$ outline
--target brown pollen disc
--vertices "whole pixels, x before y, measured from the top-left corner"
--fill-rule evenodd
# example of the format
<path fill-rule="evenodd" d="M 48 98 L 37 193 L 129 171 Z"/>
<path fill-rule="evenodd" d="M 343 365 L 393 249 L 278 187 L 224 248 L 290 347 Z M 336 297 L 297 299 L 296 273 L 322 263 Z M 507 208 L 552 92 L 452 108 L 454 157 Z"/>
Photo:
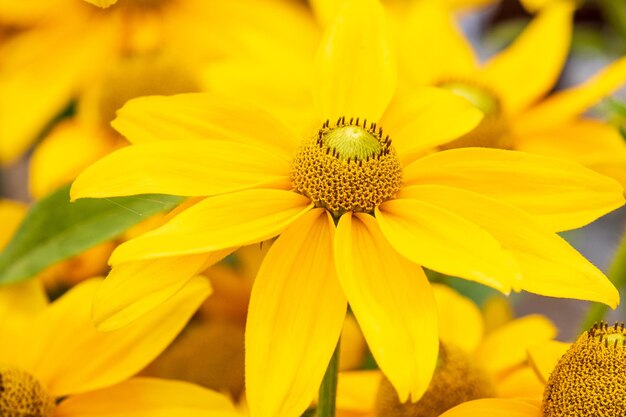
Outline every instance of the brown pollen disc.
<path fill-rule="evenodd" d="M 610 326 L 604 322 L 581 335 L 559 361 L 550 375 L 544 392 L 543 407 L 543 416 L 548 417 L 626 416 L 626 335 L 623 324 Z"/>
<path fill-rule="evenodd" d="M 487 373 L 473 362 L 472 358 L 462 350 L 454 346 L 440 344 L 440 350 L 438 364 L 428 389 L 419 401 L 415 403 L 409 402 L 401 403 L 395 390 L 389 381 L 385 377 L 382 381 L 378 392 L 375 409 L 377 417 L 436 417 L 451 408 L 461 403 L 475 399 L 493 397 L 495 393 L 495 389 L 491 380 Z"/>
<path fill-rule="evenodd" d="M 389 137 L 383 135 L 383 130 L 374 123 L 368 124 L 365 120 L 361 123 L 359 118 L 347 120 L 342 116 L 332 128 L 329 122 L 325 122 L 316 137 L 304 141 L 297 153 L 292 164 L 291 175 L 292 183 L 296 191 L 311 198 L 317 206 L 328 209 L 336 218 L 347 212 L 358 212 L 373 213 L 376 206 L 385 201 L 394 197 L 401 187 L 402 169 L 394 148 Z"/>
<path fill-rule="evenodd" d="M 28 373 L 13 367 L 5 367 L 0 365 L 0 416 L 5 417 L 51 417 L 55 408 L 54 398 L 50 396 L 38 380 Z"/>

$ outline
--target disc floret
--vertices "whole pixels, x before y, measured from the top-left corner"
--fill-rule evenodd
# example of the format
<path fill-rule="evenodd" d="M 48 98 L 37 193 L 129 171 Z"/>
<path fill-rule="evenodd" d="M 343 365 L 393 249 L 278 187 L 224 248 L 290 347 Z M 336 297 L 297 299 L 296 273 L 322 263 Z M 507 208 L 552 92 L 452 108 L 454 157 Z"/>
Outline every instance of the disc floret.
<path fill-rule="evenodd" d="M 0 416 L 5 417 L 51 417 L 55 408 L 54 398 L 49 394 L 38 380 L 30 374 L 24 371 L 14 367 L 0 366 Z"/>
<path fill-rule="evenodd" d="M 382 128 L 375 123 L 355 118 L 340 117 L 334 125 L 327 120 L 313 138 L 305 140 L 295 156 L 292 166 L 291 175 L 292 182 L 296 191 L 309 197 L 315 202 L 316 206 L 326 208 L 337 218 L 346 212 L 364 212 L 373 214 L 375 207 L 384 201 L 395 197 L 401 186 L 402 169 L 389 135 L 385 135 Z"/>
<path fill-rule="evenodd" d="M 624 324 L 611 326 L 606 323 L 601 323 L 581 335 L 559 361 L 549 378 L 544 392 L 543 413 L 545 417 L 565 416 L 570 417 L 597 416 L 626 416 L 626 335 Z"/>

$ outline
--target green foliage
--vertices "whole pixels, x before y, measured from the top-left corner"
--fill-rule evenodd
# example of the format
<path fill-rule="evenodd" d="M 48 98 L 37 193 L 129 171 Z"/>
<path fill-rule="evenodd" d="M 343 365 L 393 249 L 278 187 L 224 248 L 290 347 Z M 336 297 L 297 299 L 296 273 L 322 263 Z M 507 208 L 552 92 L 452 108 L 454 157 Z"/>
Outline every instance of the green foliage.
<path fill-rule="evenodd" d="M 50 265 L 69 258 L 105 241 L 112 239 L 122 234 L 125 230 L 159 212 L 171 209 L 182 201 L 183 197 L 159 195 L 146 195 L 100 199 L 84 199 L 70 204 L 68 184 L 33 205 L 15 235 L 0 256 L 0 284 L 13 283 L 31 278 Z"/>

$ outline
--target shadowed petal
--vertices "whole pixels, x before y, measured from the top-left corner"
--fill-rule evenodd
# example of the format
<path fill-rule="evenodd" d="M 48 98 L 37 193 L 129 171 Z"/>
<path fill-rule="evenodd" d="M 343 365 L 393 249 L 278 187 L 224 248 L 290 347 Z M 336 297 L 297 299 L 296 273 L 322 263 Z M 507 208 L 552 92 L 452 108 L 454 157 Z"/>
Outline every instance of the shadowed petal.
<path fill-rule="evenodd" d="M 332 246 L 334 231 L 333 219 L 322 209 L 315 209 L 310 211 L 283 232 L 270 249 L 259 271 L 251 294 L 246 331 L 246 386 L 251 415 L 262 417 L 288 417 L 301 415 L 316 395 L 326 368 L 338 341 L 346 311 L 346 301 L 337 279 L 333 262 Z"/>
<path fill-rule="evenodd" d="M 400 256 L 389 244 L 380 229 L 374 217 L 360 213 L 353 215 L 347 212 L 339 221 L 335 243 L 335 255 L 338 275 L 351 307 L 359 323 L 376 362 L 397 391 L 401 402 L 410 399 L 417 401 L 427 389 L 436 365 L 438 351 L 437 308 L 430 284 L 421 268 Z"/>

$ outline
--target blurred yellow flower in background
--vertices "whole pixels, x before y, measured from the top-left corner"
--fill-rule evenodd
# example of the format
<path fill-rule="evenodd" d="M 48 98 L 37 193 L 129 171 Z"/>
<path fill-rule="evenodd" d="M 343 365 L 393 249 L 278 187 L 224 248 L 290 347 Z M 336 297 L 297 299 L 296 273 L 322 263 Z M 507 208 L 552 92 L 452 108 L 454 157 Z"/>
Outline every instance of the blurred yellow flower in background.
<path fill-rule="evenodd" d="M 337 399 L 340 416 L 407 416 L 436 417 L 448 409 L 463 402 L 479 398 L 497 397 L 508 398 L 541 395 L 544 385 L 527 362 L 527 349 L 553 339 L 556 335 L 556 327 L 547 319 L 536 314 L 512 320 L 489 332 L 486 332 L 484 319 L 480 311 L 472 301 L 449 288 L 440 284 L 434 284 L 433 288 L 437 300 L 440 343 L 440 355 L 435 373 L 428 390 L 417 403 L 402 403 L 388 382 L 377 371 L 359 371 L 340 373 Z"/>
<path fill-rule="evenodd" d="M 2 392 L 0 399 L 0 414 L 9 417 L 28 415 L 46 417 L 98 415 L 103 416 L 158 416 L 169 411 L 184 416 L 217 415 L 234 415 L 234 408 L 227 400 L 211 392 L 187 383 L 143 378 L 130 378 L 166 347 L 177 335 L 211 290 L 205 279 L 197 278 L 186 288 L 159 307 L 124 329 L 107 333 L 97 332 L 91 321 L 90 301 L 102 280 L 92 279 L 81 283 L 50 305 L 37 280 L 1 287 L 0 292 L 0 338 L 3 342 L 0 346 L 0 385 Z"/>
<path fill-rule="evenodd" d="M 623 324 L 610 326 L 606 323 L 602 323 L 582 333 L 575 343 L 548 342 L 534 347 L 528 351 L 529 358 L 545 384 L 544 394 L 527 395 L 509 399 L 482 399 L 464 403 L 444 413 L 442 417 L 504 416 L 525 417 L 587 416 L 596 415 L 619 416 L 626 414 L 626 336 Z"/>
<path fill-rule="evenodd" d="M 82 96 L 84 90 L 100 80 L 117 63 L 135 55 L 162 51 L 176 51 L 175 59 L 183 66 L 194 65 L 206 60 L 229 54 L 264 54 L 262 44 L 272 44 L 276 38 L 287 39 L 289 34 L 279 25 L 272 25 L 273 19 L 283 19 L 306 22 L 310 13 L 303 7 L 284 0 L 239 0 L 231 2 L 204 0 L 188 0 L 184 1 L 164 0 L 155 1 L 125 0 L 104 10 L 80 0 L 41 0 L 25 2 L 0 0 L 0 22 L 16 28 L 0 44 L 0 164 L 14 162 L 42 132 L 47 125 L 68 106 L 71 100 Z"/>
<path fill-rule="evenodd" d="M 307 116 L 321 124 L 317 135 L 302 138 L 290 128 L 260 110 L 224 98 L 201 95 L 144 98 L 128 102 L 113 125 L 133 143 L 92 165 L 73 183 L 72 198 L 101 197 L 155 192 L 208 198 L 177 211 L 165 225 L 117 248 L 110 261 L 114 267 L 93 304 L 95 319 L 104 330 L 119 327 L 145 313 L 184 286 L 186 280 L 237 247 L 280 235 L 266 256 L 253 287 L 246 330 L 246 375 L 247 397 L 253 414 L 283 416 L 302 412 L 313 398 L 340 335 L 348 300 L 377 363 L 404 400 L 419 398 L 426 390 L 436 363 L 438 344 L 436 305 L 427 279 L 419 265 L 486 284 L 504 292 L 523 289 L 547 295 L 591 299 L 615 305 L 619 295 L 604 275 L 552 232 L 562 226 L 577 227 L 623 204 L 620 185 L 575 164 L 528 154 L 492 149 L 461 149 L 425 155 L 424 151 L 460 136 L 480 123 L 480 113 L 466 100 L 440 89 L 422 88 L 409 95 L 395 96 L 396 69 L 382 8 L 376 1 L 349 2 L 320 45 L 315 72 L 318 111 Z"/>

